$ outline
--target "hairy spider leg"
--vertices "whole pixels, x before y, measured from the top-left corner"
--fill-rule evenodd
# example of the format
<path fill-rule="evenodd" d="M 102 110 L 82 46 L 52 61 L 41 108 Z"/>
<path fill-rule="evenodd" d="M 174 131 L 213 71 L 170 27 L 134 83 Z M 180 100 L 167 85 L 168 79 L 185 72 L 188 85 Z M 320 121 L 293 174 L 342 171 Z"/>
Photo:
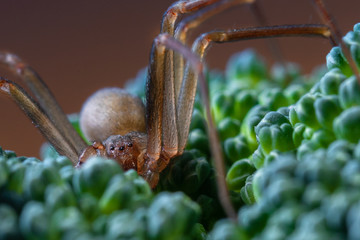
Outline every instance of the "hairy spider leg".
<path fill-rule="evenodd" d="M 53 95 L 45 83 L 40 77 L 38 73 L 14 54 L 6 52 L 0 52 L 0 63 L 6 66 L 22 80 L 29 87 L 30 93 L 32 93 L 41 107 L 48 117 L 57 128 L 62 134 L 67 141 L 72 145 L 76 152 L 79 157 L 83 149 L 87 147 L 87 145 L 85 142 L 75 130 L 69 121 L 67 117 L 61 108 Z"/>
<path fill-rule="evenodd" d="M 68 140 L 63 133 L 52 121 L 47 115 L 44 109 L 25 92 L 20 86 L 15 83 L 11 81 L 0 78 L 0 93 L 4 94 L 12 99 L 23 111 L 32 121 L 36 128 L 38 128 L 42 134 L 54 147 L 59 154 L 66 156 L 72 161 L 74 165 L 78 163 L 78 155 L 76 150 L 74 146 Z"/>
<path fill-rule="evenodd" d="M 225 173 L 225 169 L 223 163 L 223 158 L 218 136 L 210 110 L 208 90 L 203 70 L 204 66 L 198 55 L 193 52 L 187 47 L 172 37 L 168 34 L 160 34 L 154 41 L 154 49 L 159 51 L 158 53 L 164 55 L 165 48 L 171 49 L 182 54 L 197 75 L 200 83 L 201 96 L 204 103 L 208 122 L 208 132 L 210 140 L 212 154 L 216 160 L 222 167 L 218 168 L 219 171 L 217 175 L 222 176 L 217 180 L 222 182 L 221 187 L 220 201 L 221 201 L 227 214 L 233 219 L 236 219 L 236 214 L 233 208 L 228 194 L 227 193 L 227 188 L 224 177 Z M 160 169 L 164 167 L 162 166 L 163 162 L 161 156 L 159 160 L 152 159 L 148 159 L 142 167 L 142 173 L 144 178 L 151 181 L 156 173 L 152 172 L 158 168 Z M 158 116 L 163 113 L 155 113 L 159 110 L 153 108 L 149 108 L 149 114 Z M 156 70 L 156 62 L 152 67 L 152 71 Z M 149 93 L 152 91 L 159 91 L 156 89 L 149 89 Z M 147 129 L 149 130 L 148 134 L 151 134 L 151 129 Z M 149 149 L 148 147 L 146 155 L 149 156 L 148 153 Z M 164 130 L 167 126 L 160 127 Z M 166 146 L 166 141 L 162 143 Z M 154 79 L 155 83 L 158 79 Z M 179 132 L 183 131 L 179 128 Z M 165 118 L 167 116 L 161 116 Z M 160 160 L 160 163 L 156 162 Z"/>
<path fill-rule="evenodd" d="M 184 60 L 175 61 L 176 56 L 171 49 L 165 49 L 165 56 L 161 56 L 162 60 L 161 61 L 165 64 L 162 71 L 164 71 L 164 87 L 165 91 L 162 109 L 161 110 L 166 117 L 162 120 L 168 122 L 162 123 L 168 127 L 163 132 L 161 137 L 167 144 L 162 145 L 164 155 L 169 159 L 177 155 L 182 153 L 183 149 L 179 148 L 179 145 L 177 119 L 176 107 L 182 79 L 182 73 L 184 69 L 182 62 Z M 178 1 L 168 8 L 163 17 L 161 31 L 163 33 L 167 33 L 173 37 L 175 34 L 175 25 L 178 18 L 182 14 L 195 12 L 192 18 L 184 22 L 183 27 L 176 32 L 186 38 L 186 34 L 187 30 L 197 26 L 208 18 L 236 4 L 251 2 L 255 0 L 196 0 L 194 1 Z M 181 56 L 181 54 L 177 54 L 177 56 Z"/>
<path fill-rule="evenodd" d="M 164 148 L 162 152 L 168 158 L 172 158 L 178 154 L 178 139 L 176 119 L 176 98 L 174 88 L 175 90 L 174 73 L 174 64 L 173 60 L 174 56 L 173 50 L 165 48 L 164 56 L 161 56 L 163 63 L 165 64 L 163 68 L 165 81 L 164 82 L 164 87 L 165 91 L 162 109 L 163 115 L 168 117 L 162 119 L 162 121 L 166 121 L 166 123 L 162 123 L 167 126 L 166 130 L 162 134 L 161 138 L 167 143 L 162 146 Z M 205 7 L 220 1 L 222 0 L 195 0 L 191 1 L 177 1 L 168 8 L 164 14 L 161 25 L 161 33 L 166 33 L 172 36 L 174 35 L 175 27 L 176 22 L 182 14 L 195 12 Z"/>
<path fill-rule="evenodd" d="M 164 159 L 170 159 L 178 154 L 178 129 L 176 121 L 176 112 L 174 86 L 173 57 L 172 49 L 167 49 L 163 46 L 157 46 L 158 41 L 154 41 L 151 53 L 148 79 L 147 84 L 147 123 L 148 141 L 147 154 L 150 159 L 158 160 L 160 157 L 160 152 L 164 155 Z M 174 35 L 175 24 L 180 15 L 193 12 L 212 4 L 221 0 L 197 0 L 193 1 L 177 1 L 168 8 L 163 17 L 161 27 L 161 32 L 166 33 L 172 36 Z M 152 111 L 155 107 L 157 111 Z M 162 128 L 163 124 L 166 128 Z"/>

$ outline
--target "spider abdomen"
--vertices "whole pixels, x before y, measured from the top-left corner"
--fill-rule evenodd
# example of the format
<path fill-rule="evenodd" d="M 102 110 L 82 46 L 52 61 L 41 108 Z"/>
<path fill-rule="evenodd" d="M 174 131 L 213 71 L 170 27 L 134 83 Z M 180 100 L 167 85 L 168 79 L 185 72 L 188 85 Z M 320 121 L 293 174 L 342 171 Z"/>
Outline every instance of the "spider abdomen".
<path fill-rule="evenodd" d="M 83 106 L 80 115 L 80 127 L 87 139 L 92 142 L 97 141 L 101 142 L 106 140 L 109 136 L 116 135 L 124 135 L 132 131 L 141 132 L 145 132 L 145 107 L 141 99 L 128 93 L 124 90 L 119 88 L 105 88 L 99 90 L 89 97 Z"/>

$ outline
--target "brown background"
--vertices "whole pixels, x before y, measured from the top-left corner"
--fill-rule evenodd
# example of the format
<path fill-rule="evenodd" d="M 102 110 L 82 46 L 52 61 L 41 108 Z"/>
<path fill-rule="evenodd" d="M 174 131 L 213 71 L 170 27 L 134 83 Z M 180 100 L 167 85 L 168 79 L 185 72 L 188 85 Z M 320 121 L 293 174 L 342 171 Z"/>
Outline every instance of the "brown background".
<path fill-rule="evenodd" d="M 71 1 L 36 1 L 18 0 L 16 1 L 1 1 L 0 42 L 0 50 L 12 51 L 20 56 L 34 67 L 41 75 L 55 95 L 66 113 L 78 112 L 86 98 L 97 89 L 108 86 L 122 86 L 125 81 L 136 76 L 138 70 L 147 65 L 152 40 L 159 32 L 161 18 L 163 13 L 172 2 L 171 0 Z M 19 155 L 38 156 L 39 148 L 44 139 L 12 102 L 0 96 L 0 146 L 6 149 L 15 150 Z M 260 4 L 271 24 L 320 23 L 317 15 L 309 1 L 305 0 L 259 0 Z M 324 63 L 326 54 L 330 48 L 328 41 L 323 39 L 288 38 L 279 40 L 284 57 L 288 60 L 300 63 L 305 73 L 310 71 L 314 66 Z M 263 39 L 245 42 L 214 46 L 208 55 L 207 60 L 208 67 L 223 69 L 230 54 L 254 46 L 271 64 L 272 58 Z M 193 33 L 194 37 L 201 32 L 211 30 L 255 25 L 254 19 L 246 6 L 234 8 L 208 21 L 198 30 Z M 344 33 L 352 29 L 353 24 L 360 20 L 360 0 L 325 0 L 331 13 L 335 16 L 339 26 Z M 1 68 L 0 75 L 12 79 L 16 79 Z"/>

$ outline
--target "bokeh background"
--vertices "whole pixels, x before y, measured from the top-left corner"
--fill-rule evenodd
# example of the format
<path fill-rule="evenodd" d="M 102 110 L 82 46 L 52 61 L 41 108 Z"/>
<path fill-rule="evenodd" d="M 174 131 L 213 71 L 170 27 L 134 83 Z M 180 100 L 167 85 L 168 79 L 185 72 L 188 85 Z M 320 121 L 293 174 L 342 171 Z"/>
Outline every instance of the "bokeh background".
<path fill-rule="evenodd" d="M 79 112 L 82 104 L 91 93 L 100 88 L 110 86 L 123 86 L 126 81 L 135 77 L 138 71 L 147 65 L 152 41 L 159 32 L 162 14 L 173 1 L 169 0 L 144 0 L 74 1 L 19 0 L 15 1 L 0 1 L 1 16 L 0 27 L 0 49 L 16 53 L 38 71 L 52 91 L 66 113 Z M 38 156 L 40 147 L 45 140 L 41 135 L 14 103 L 0 95 L 0 146 L 6 149 L 15 150 L 19 155 Z M 331 46 L 326 39 L 293 38 L 279 39 L 282 54 L 286 60 L 300 63 L 304 73 L 309 73 L 316 66 L 325 63 L 325 57 Z M 309 0 L 258 0 L 270 24 L 320 23 L 317 13 Z M 254 48 L 265 57 L 270 66 L 274 62 L 265 40 L 253 40 L 237 43 L 214 45 L 206 58 L 207 66 L 212 69 L 224 70 L 228 58 L 234 53 L 250 47 Z M 193 38 L 202 32 L 218 29 L 225 29 L 238 27 L 255 26 L 256 22 L 247 6 L 239 6 L 231 9 L 207 21 L 198 29 L 192 32 Z M 349 31 L 355 23 L 360 21 L 360 0 L 325 0 L 329 9 L 343 33 Z M 18 79 L 1 67 L 0 75 L 13 80 Z"/>

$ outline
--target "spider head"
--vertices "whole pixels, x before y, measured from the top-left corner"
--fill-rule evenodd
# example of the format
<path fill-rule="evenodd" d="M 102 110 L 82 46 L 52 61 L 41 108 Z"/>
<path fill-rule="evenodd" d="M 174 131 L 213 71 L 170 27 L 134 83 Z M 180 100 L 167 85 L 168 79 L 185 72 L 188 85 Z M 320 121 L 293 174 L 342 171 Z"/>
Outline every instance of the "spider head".
<path fill-rule="evenodd" d="M 146 135 L 143 133 L 131 132 L 123 136 L 121 135 L 113 135 L 106 139 L 103 143 L 107 156 L 114 159 L 122 166 L 124 170 L 133 169 L 137 170 L 137 163 L 138 157 L 145 153 L 146 147 Z"/>

